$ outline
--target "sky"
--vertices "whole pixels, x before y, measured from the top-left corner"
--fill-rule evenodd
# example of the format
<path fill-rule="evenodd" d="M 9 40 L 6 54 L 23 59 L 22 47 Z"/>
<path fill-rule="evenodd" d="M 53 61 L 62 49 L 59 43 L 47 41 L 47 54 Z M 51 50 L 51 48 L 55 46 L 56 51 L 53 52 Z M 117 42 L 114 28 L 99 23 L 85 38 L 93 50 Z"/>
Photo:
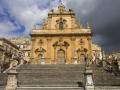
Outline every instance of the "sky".
<path fill-rule="evenodd" d="M 73 9 L 76 14 L 77 19 L 84 27 L 88 23 L 90 24 L 93 34 L 93 42 L 100 45 L 103 49 L 104 50 L 108 52 L 113 51 L 120 51 L 120 8 L 120 0 L 62 0 L 63 3 L 66 7 L 67 8 Z M 59 4 L 60 0 L 0 0 L 0 37 L 11 38 L 11 37 L 28 36 L 30 33 L 34 25 L 37 24 L 42 25 L 43 20 L 47 18 L 47 14 L 52 8 L 56 8 Z"/>

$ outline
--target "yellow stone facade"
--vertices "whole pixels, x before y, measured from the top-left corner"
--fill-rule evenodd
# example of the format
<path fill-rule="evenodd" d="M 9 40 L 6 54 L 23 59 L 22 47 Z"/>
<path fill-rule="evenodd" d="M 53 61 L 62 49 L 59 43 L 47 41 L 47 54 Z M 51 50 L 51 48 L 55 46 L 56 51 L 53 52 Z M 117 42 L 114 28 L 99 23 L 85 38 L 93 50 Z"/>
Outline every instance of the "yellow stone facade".
<path fill-rule="evenodd" d="M 48 17 L 42 28 L 38 28 L 40 29 L 34 27 L 34 28 L 32 31 L 31 37 L 32 39 L 32 51 L 31 49 L 32 56 L 31 63 L 34 64 L 76 64 L 83 64 L 86 57 L 88 57 L 87 58 L 92 56 L 92 51 L 91 47 L 92 43 L 91 39 L 92 35 L 91 31 L 89 27 L 85 28 L 82 27 L 78 22 L 75 17 L 75 14 L 72 9 L 66 10 L 64 5 L 62 4 L 61 3 L 58 7 L 58 10 L 52 10 L 48 13 Z"/>

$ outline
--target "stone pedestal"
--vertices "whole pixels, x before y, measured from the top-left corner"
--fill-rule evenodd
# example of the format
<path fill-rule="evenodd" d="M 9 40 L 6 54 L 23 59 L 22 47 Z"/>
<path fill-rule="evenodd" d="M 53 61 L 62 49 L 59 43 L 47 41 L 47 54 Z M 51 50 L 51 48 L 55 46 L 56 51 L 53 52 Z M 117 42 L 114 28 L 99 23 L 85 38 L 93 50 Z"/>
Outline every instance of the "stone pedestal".
<path fill-rule="evenodd" d="M 118 63 L 119 67 L 118 65 L 119 68 L 119 72 L 120 70 L 120 60 Z"/>
<path fill-rule="evenodd" d="M 85 90 L 96 90 L 94 88 L 93 77 L 93 73 L 90 67 L 86 67 L 86 70 L 84 74 L 85 76 Z"/>
<path fill-rule="evenodd" d="M 85 90 L 95 90 L 94 87 L 95 86 L 85 86 Z"/>
<path fill-rule="evenodd" d="M 17 86 L 17 74 L 18 74 L 16 70 L 16 67 L 14 67 L 8 72 L 8 76 L 7 85 L 5 90 L 16 90 Z"/>
<path fill-rule="evenodd" d="M 0 64 L 0 74 L 2 71 L 1 65 Z"/>

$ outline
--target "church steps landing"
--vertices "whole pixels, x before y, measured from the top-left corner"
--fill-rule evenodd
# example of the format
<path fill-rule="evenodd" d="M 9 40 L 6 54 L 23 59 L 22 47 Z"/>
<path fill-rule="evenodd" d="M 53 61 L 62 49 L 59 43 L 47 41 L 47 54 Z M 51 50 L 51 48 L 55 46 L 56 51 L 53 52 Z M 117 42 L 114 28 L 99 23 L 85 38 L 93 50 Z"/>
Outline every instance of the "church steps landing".
<path fill-rule="evenodd" d="M 73 87 L 69 88 L 71 87 L 65 87 L 67 88 L 61 87 L 45 87 L 47 88 L 43 87 L 36 87 L 38 88 L 34 87 L 36 88 L 32 87 L 34 88 L 20 87 L 22 88 L 17 88 L 17 90 L 84 90 L 84 88 L 78 87 L 77 88 Z"/>

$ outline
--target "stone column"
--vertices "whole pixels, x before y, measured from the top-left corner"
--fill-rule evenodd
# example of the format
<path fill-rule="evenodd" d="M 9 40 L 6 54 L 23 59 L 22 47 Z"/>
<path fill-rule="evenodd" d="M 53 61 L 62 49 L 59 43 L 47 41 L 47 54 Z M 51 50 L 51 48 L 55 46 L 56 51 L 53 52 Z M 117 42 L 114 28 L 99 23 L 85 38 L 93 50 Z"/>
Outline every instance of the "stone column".
<path fill-rule="evenodd" d="M 53 52 L 51 52 L 51 40 L 52 40 L 49 36 L 47 39 L 47 61 L 46 62 L 51 64 L 52 62 L 51 58 L 51 54 L 53 54 Z"/>
<path fill-rule="evenodd" d="M 86 70 L 84 74 L 85 76 L 85 90 L 96 90 L 94 89 L 93 76 L 93 71 L 89 68 L 91 67 L 86 67 Z"/>
<path fill-rule="evenodd" d="M 73 37 L 71 39 L 71 53 L 72 51 L 71 60 L 72 58 L 71 62 L 74 63 L 75 61 L 74 62 L 75 52 L 75 39 L 77 38 Z"/>
<path fill-rule="evenodd" d="M 35 52 L 34 52 L 36 44 L 36 39 L 32 37 L 32 41 L 31 54 L 31 58 L 30 62 L 31 64 L 35 64 L 36 63 L 35 58 Z"/>
<path fill-rule="evenodd" d="M 68 55 L 68 50 L 66 46 L 65 58 L 65 63 L 68 64 L 68 62 L 71 63 L 68 61 L 66 60 L 68 60 L 68 56 L 67 53 Z"/>
<path fill-rule="evenodd" d="M 91 47 L 92 44 L 91 37 L 89 37 L 88 40 L 89 53 L 88 58 L 89 56 L 89 63 L 91 63 L 92 55 L 92 45 Z"/>
<path fill-rule="evenodd" d="M 16 70 L 16 67 L 13 67 L 8 73 L 8 77 L 7 84 L 5 90 L 16 90 L 17 86 L 17 74 L 18 74 Z"/>
<path fill-rule="evenodd" d="M 54 47 L 54 57 L 53 64 L 56 64 L 57 63 L 57 59 L 56 54 L 57 54 L 56 47 Z"/>

